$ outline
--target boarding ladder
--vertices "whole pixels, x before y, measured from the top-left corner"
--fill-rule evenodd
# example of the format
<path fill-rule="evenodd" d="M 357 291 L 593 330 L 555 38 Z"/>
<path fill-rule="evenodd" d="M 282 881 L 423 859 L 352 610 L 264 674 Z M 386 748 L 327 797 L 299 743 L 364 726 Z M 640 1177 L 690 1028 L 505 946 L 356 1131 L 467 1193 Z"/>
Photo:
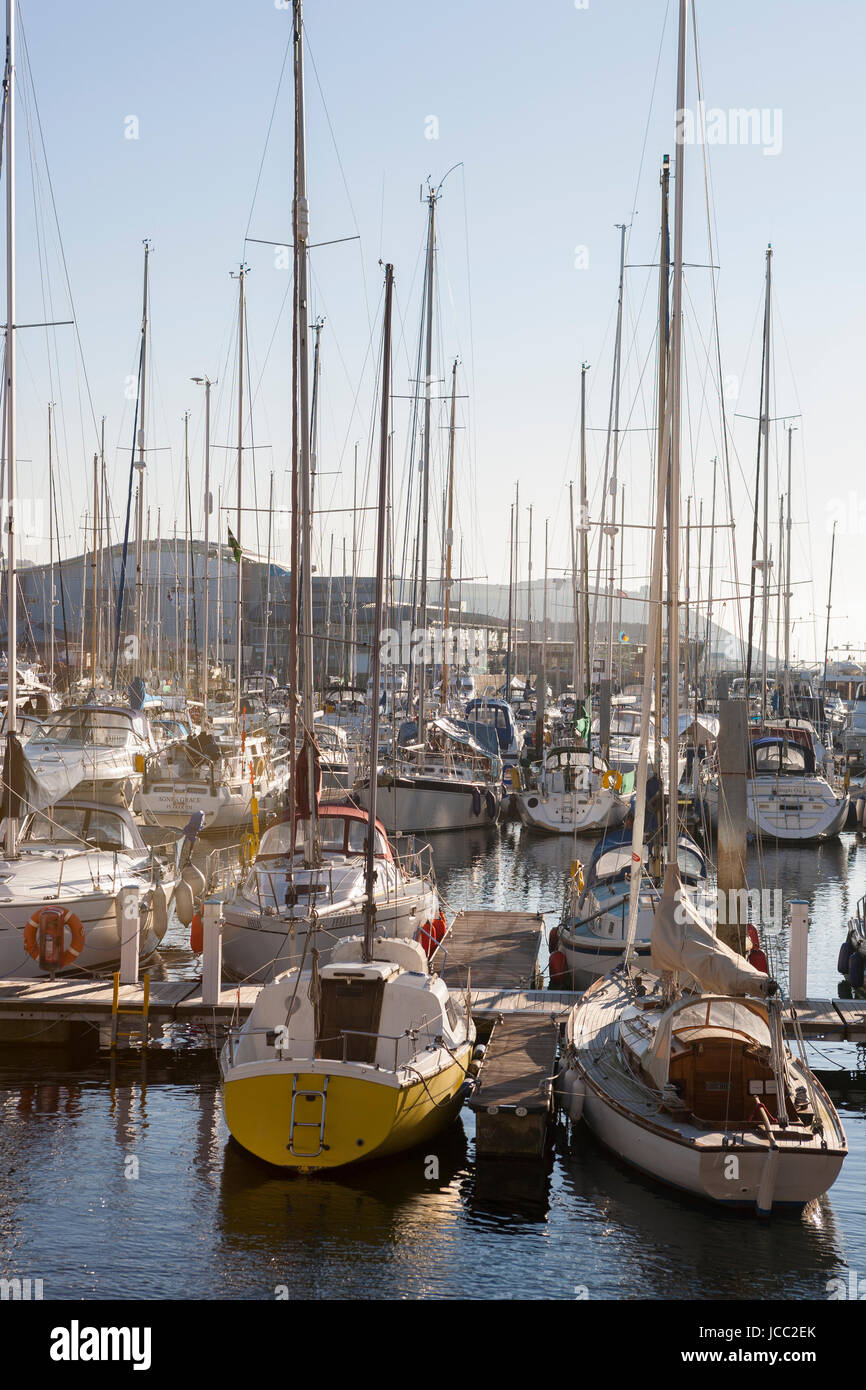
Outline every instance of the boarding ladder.
<path fill-rule="evenodd" d="M 329 1077 L 324 1076 L 321 1090 L 317 1090 L 298 1086 L 298 1075 L 294 1073 L 292 1084 L 292 1101 L 288 1150 L 294 1157 L 305 1158 L 316 1158 L 324 1151 L 324 1132 L 326 1112 L 326 1102 Z M 317 1130 L 319 1147 L 315 1150 L 299 1150 L 295 1148 L 296 1131 L 306 1128 Z M 321 1102 L 318 1117 L 306 1120 L 298 1119 L 296 1112 L 299 1101 L 307 1103 Z"/>
<path fill-rule="evenodd" d="M 150 983 L 149 972 L 143 975 L 143 1004 L 123 1008 L 119 1005 L 120 973 L 115 971 L 113 978 L 113 994 L 111 1018 L 111 1039 L 110 1044 L 112 1051 L 116 1050 L 120 1038 L 127 1038 L 127 1047 L 129 1038 L 139 1038 L 143 1049 L 147 1048 L 149 1037 L 149 1005 Z M 137 1026 L 123 1029 L 118 1026 L 120 1017 L 135 1018 Z"/>

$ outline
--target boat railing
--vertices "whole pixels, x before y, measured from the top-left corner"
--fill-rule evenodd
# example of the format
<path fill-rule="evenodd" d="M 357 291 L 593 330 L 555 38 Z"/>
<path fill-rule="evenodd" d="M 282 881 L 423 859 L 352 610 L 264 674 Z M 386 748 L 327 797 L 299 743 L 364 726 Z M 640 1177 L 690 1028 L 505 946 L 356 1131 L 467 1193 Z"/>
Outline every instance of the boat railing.
<path fill-rule="evenodd" d="M 309 1048 L 310 1052 L 318 1052 L 323 1044 L 336 1043 L 342 1045 L 342 1063 L 358 1060 L 348 1057 L 349 1038 L 376 1039 L 378 1052 L 380 1043 L 393 1044 L 393 1071 L 397 1070 L 400 1063 L 400 1043 L 408 1042 L 404 1064 L 414 1061 L 422 1050 L 418 1045 L 421 1029 L 408 1029 L 397 1035 L 354 1029 L 342 1029 L 335 1037 L 310 1039 L 287 1039 L 284 1030 L 266 1026 L 250 1027 L 246 1023 L 230 1027 L 226 1042 L 230 1067 L 236 1066 L 237 1050 L 244 1040 L 257 1036 L 264 1036 L 267 1046 L 272 1047 L 277 1055 L 291 1054 L 292 1047 Z M 381 1066 L 382 1062 L 376 1061 L 375 1065 Z M 335 1060 L 330 1058 L 316 1060 Z"/>

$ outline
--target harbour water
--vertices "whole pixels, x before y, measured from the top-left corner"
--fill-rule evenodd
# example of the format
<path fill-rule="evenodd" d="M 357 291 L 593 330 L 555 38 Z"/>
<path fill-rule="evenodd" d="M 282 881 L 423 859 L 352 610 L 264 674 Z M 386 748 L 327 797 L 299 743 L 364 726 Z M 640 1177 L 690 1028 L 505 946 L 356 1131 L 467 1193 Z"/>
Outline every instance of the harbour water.
<path fill-rule="evenodd" d="M 53 1049 L 0 1050 L 0 1262 L 6 1277 L 42 1278 L 45 1299 L 415 1299 L 827 1299 L 832 1280 L 866 1277 L 862 1200 L 866 1171 L 866 1083 L 864 1051 L 846 1043 L 824 1043 L 809 1049 L 810 1062 L 833 1097 L 848 1133 L 850 1154 L 831 1192 L 803 1215 L 775 1215 L 765 1223 L 688 1201 L 644 1179 L 608 1155 L 582 1126 L 569 1135 L 561 1125 L 547 1166 L 475 1165 L 473 1116 L 467 1109 L 446 1137 L 427 1150 L 336 1176 L 280 1177 L 230 1144 L 223 1118 L 215 1058 L 193 1050 L 126 1061 Z M 554 925 L 570 860 L 589 857 L 592 845 L 532 836 L 516 824 L 435 838 L 436 873 L 448 910 L 475 907 L 545 910 Z M 837 992 L 836 961 L 844 920 L 866 888 L 866 841 L 848 832 L 836 843 L 806 850 L 762 851 L 764 884 L 810 901 L 809 995 L 828 998 Z M 170 978 L 196 974 L 197 965 L 178 926 L 164 943 L 162 967 Z M 757 851 L 752 850 L 751 877 L 757 883 Z"/>

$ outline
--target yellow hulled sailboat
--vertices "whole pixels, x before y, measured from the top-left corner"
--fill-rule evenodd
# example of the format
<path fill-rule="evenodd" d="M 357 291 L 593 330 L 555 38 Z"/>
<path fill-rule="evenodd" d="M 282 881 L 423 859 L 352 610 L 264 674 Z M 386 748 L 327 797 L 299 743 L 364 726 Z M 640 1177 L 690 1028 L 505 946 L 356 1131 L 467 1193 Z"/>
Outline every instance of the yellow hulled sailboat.
<path fill-rule="evenodd" d="M 456 1117 L 476 1035 L 468 1009 L 456 1008 L 443 981 L 429 973 L 427 956 L 419 943 L 389 938 L 375 939 L 371 959 L 365 959 L 364 938 L 357 937 L 339 944 L 326 967 L 289 971 L 262 990 L 246 1023 L 229 1037 L 221 1057 L 226 1118 L 232 1136 L 245 1150 L 274 1165 L 309 1172 L 391 1154 L 428 1140 Z"/>

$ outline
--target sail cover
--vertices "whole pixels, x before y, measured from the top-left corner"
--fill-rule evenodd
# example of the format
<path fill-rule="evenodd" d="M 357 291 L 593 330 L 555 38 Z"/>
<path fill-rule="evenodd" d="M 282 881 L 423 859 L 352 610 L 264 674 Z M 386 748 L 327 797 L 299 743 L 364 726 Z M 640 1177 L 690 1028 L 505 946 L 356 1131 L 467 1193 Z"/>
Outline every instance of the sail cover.
<path fill-rule="evenodd" d="M 83 759 L 68 762 L 60 760 L 50 766 L 40 766 L 38 774 L 16 734 L 7 735 L 3 769 L 3 816 L 21 819 L 31 812 L 53 805 L 71 791 L 83 778 L 85 771 Z"/>
<path fill-rule="evenodd" d="M 758 970 L 716 937 L 710 926 L 705 923 L 682 887 L 678 870 L 669 867 L 666 874 L 663 894 L 656 910 L 651 938 L 652 965 L 655 971 L 677 971 L 691 975 L 701 988 L 712 993 L 731 996 L 748 995 L 763 997 L 771 993 L 769 977 Z"/>

